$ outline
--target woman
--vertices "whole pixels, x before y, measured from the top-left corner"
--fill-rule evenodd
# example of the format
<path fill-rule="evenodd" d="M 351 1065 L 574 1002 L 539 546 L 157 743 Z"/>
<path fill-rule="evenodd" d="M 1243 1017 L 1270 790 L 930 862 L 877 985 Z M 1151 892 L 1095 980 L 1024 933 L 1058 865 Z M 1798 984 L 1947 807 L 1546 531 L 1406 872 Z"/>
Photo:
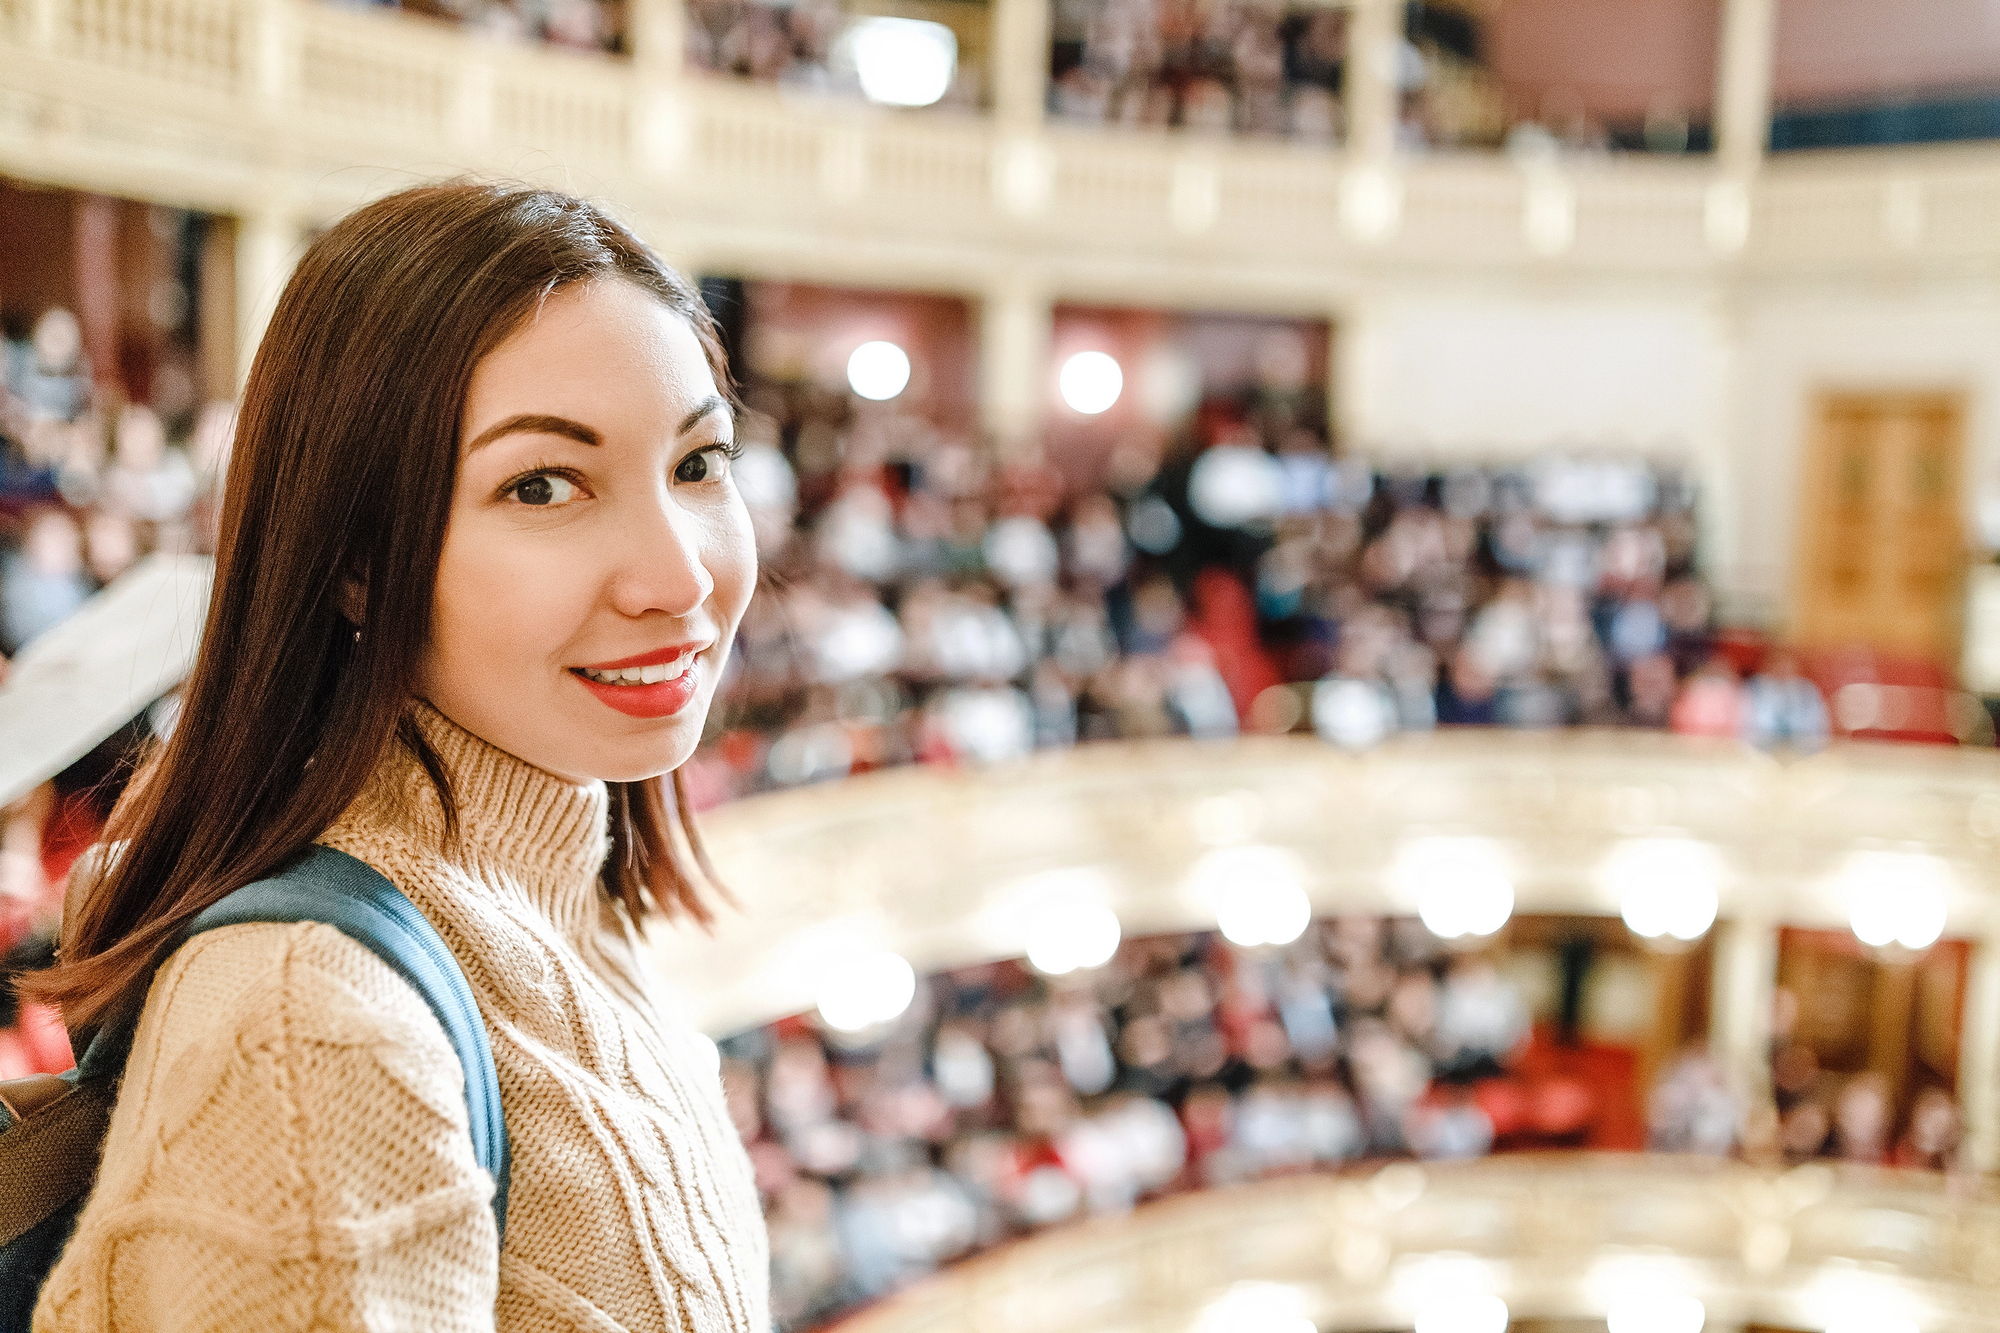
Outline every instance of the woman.
<path fill-rule="evenodd" d="M 141 1015 L 95 1190 L 37 1308 L 37 1329 L 767 1329 L 765 1245 L 755 1188 L 701 1040 L 656 1009 L 636 933 L 649 912 L 708 917 L 686 858 L 699 859 L 677 773 L 696 743 L 756 573 L 751 528 L 728 472 L 735 449 L 721 348 L 697 295 L 626 230 L 587 203 L 549 192 L 464 184 L 408 190 L 359 210 L 312 244 L 282 296 L 246 386 L 224 509 L 216 591 L 179 725 L 111 824 L 118 859 L 72 914 L 58 966 L 30 987 L 82 1028 Z M 327 925 L 246 924 L 199 935 L 161 965 L 157 958 L 202 907 L 282 868 L 315 842 L 349 853 L 389 878 L 438 930 L 475 992 L 497 1068 L 513 1161 L 504 1248 L 470 1144 L 460 1067 L 426 1004 L 376 956 Z"/>

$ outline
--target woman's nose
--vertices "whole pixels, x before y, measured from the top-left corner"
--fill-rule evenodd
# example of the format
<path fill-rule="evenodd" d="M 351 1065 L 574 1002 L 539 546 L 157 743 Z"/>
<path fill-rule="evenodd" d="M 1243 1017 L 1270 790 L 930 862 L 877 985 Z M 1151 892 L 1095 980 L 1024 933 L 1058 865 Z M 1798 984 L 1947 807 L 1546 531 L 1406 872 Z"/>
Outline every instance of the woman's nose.
<path fill-rule="evenodd" d="M 701 607 L 714 590 L 714 581 L 706 566 L 702 524 L 695 516 L 667 500 L 647 512 L 617 536 L 621 548 L 616 551 L 617 571 L 612 590 L 613 605 L 622 614 L 634 617 L 656 612 L 685 617 Z"/>

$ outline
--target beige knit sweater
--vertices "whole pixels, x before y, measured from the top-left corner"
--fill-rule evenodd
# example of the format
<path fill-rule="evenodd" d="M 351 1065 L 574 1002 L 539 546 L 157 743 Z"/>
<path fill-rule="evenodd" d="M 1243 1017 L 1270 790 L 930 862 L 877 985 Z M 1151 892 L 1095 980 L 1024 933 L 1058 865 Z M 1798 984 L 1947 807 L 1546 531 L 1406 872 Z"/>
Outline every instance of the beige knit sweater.
<path fill-rule="evenodd" d="M 422 998 L 365 948 L 322 924 L 236 926 L 196 937 L 160 971 L 149 992 L 94 1193 L 36 1311 L 36 1330 L 671 1330 L 675 1333 L 767 1333 L 767 1245 L 752 1177 L 698 1036 L 657 1012 L 633 944 L 597 883 L 607 844 L 604 785 L 574 786 L 501 752 L 420 705 L 420 722 L 457 784 L 463 854 L 446 853 L 439 802 L 405 747 L 394 745 L 366 791 L 320 841 L 367 861 L 404 891 L 452 947 L 477 997 L 495 1056 L 513 1158 L 505 1247 L 497 1255 L 490 1180 L 473 1162 L 460 1065 Z"/>

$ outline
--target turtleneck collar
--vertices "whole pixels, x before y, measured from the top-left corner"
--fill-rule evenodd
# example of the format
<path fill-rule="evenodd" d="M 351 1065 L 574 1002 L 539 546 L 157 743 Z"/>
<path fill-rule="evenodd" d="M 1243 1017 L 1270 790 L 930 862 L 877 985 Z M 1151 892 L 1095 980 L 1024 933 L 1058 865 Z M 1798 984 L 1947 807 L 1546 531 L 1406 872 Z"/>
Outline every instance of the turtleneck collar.
<path fill-rule="evenodd" d="M 576 941 L 599 924 L 599 877 L 608 849 L 608 792 L 602 780 L 579 785 L 534 766 L 463 729 L 425 701 L 413 703 L 414 720 L 448 774 L 457 806 L 459 837 L 456 847 L 447 841 L 441 808 L 433 785 L 420 762 L 401 741 L 392 741 L 367 791 L 355 805 L 366 808 L 369 822 L 403 825 L 489 883 L 500 877 L 513 881 L 564 935 Z M 363 812 L 358 807 L 340 820 L 344 825 Z"/>

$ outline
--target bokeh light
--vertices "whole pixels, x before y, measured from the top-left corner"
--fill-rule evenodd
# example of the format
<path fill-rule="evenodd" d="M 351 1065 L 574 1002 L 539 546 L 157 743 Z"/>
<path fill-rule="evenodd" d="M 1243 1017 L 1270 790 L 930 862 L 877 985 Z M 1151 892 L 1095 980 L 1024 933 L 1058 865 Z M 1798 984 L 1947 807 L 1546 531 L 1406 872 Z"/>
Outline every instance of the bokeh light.
<path fill-rule="evenodd" d="M 1098 351 L 1083 351 L 1071 356 L 1062 364 L 1057 385 L 1063 402 L 1074 411 L 1084 415 L 1098 415 L 1112 407 L 1122 394 L 1124 376 L 1118 362 L 1108 354 Z"/>
<path fill-rule="evenodd" d="M 1394 889 L 1407 900 L 1414 900 L 1420 919 L 1433 934 L 1447 940 L 1491 935 L 1505 925 L 1514 910 L 1515 892 L 1503 855 L 1491 841 L 1476 837 L 1435 836 L 1413 839 L 1400 850 L 1390 872 Z"/>
<path fill-rule="evenodd" d="M 1216 913 L 1218 928 L 1233 943 L 1246 947 L 1287 944 L 1301 936 L 1310 922 L 1313 910 L 1305 889 L 1307 870 L 1302 858 L 1287 849 L 1258 844 L 1218 848 L 1204 855 L 1189 872 L 1192 891 Z"/>
<path fill-rule="evenodd" d="M 957 68 L 957 39 L 951 29 L 940 23 L 905 18 L 879 16 L 856 19 L 840 39 L 853 65 L 863 95 L 871 101 L 887 105 L 915 107 L 930 106 L 943 98 L 950 88 Z"/>
<path fill-rule="evenodd" d="M 1695 940 L 1708 931 L 1717 917 L 1723 868 L 1719 854 L 1711 845 L 1685 837 L 1646 837 L 1623 840 L 1612 849 L 1600 872 L 1603 882 L 1616 895 L 1624 922 L 1635 933 L 1647 939 Z"/>
<path fill-rule="evenodd" d="M 908 385 L 911 375 L 911 364 L 906 352 L 894 342 L 874 340 L 860 344 L 849 356 L 846 372 L 849 385 L 856 394 L 872 401 L 886 401 L 898 397 Z"/>
<path fill-rule="evenodd" d="M 821 972 L 817 1000 L 818 1015 L 831 1027 L 844 1033 L 857 1033 L 895 1020 L 908 1008 L 915 995 L 916 975 L 909 961 L 888 950 L 863 950 L 829 959 Z"/>
<path fill-rule="evenodd" d="M 1838 888 L 1848 903 L 1850 925 L 1857 939 L 1873 948 L 1894 945 L 1913 950 L 1926 949 L 1941 937 L 1946 926 L 1948 898 L 1955 879 L 1949 866 L 1939 858 L 1925 853 L 1869 849 L 1851 853 L 1837 876 Z"/>

